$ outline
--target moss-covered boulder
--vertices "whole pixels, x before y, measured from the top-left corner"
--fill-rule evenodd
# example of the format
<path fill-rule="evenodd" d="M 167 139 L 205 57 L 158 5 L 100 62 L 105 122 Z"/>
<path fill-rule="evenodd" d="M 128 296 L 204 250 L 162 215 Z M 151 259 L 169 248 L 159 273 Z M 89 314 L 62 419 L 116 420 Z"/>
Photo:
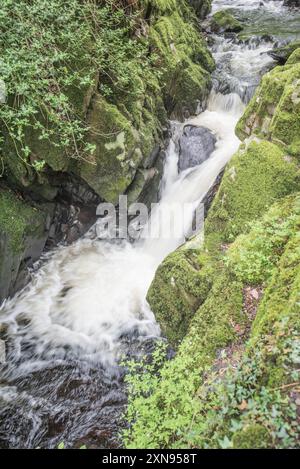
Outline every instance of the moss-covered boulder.
<path fill-rule="evenodd" d="M 214 62 L 203 38 L 199 35 L 192 22 L 185 21 L 184 17 L 177 11 L 169 15 L 161 17 L 150 29 L 149 37 L 152 48 L 159 55 L 159 63 L 157 63 L 163 70 L 162 80 L 163 86 L 163 93 L 166 107 L 173 116 L 181 118 L 185 111 L 195 112 L 199 100 L 203 99 L 207 96 L 210 85 L 210 73 L 214 67 Z"/>
<path fill-rule="evenodd" d="M 282 150 L 274 144 L 266 141 L 252 142 L 246 148 L 242 148 L 232 159 L 227 167 L 219 190 L 215 198 L 207 219 L 205 231 L 206 237 L 206 246 L 213 251 L 224 243 L 230 243 L 241 233 L 246 230 L 249 223 L 255 219 L 260 217 L 272 203 L 281 197 L 294 191 L 299 188 L 300 178 L 297 159 L 290 157 Z"/>
<path fill-rule="evenodd" d="M 157 271 L 148 293 L 147 299 L 152 309 L 155 313 L 156 319 L 160 325 L 163 333 L 168 339 L 173 346 L 177 345 L 185 335 L 187 331 L 189 323 L 194 313 L 206 297 L 212 283 L 212 273 L 208 264 L 203 268 L 204 261 L 199 254 L 199 250 L 195 249 L 181 248 L 166 258 Z"/>
<path fill-rule="evenodd" d="M 223 11 L 219 11 L 213 15 L 210 21 L 210 27 L 213 32 L 220 34 L 228 32 L 240 32 L 243 28 L 242 24 L 230 13 L 226 10 L 221 10 Z"/>
<path fill-rule="evenodd" d="M 283 148 L 292 155 L 300 155 L 300 149 L 300 62 L 288 64 L 282 67 L 277 67 L 269 73 L 263 77 L 262 82 L 247 108 L 245 113 L 239 122 L 236 128 L 236 132 L 240 139 L 244 139 L 250 136 L 256 136 L 272 141 Z M 294 55 L 294 59 L 299 56 Z"/>
<path fill-rule="evenodd" d="M 300 63 L 300 47 L 299 47 L 293 51 L 293 52 L 289 57 L 286 63 L 292 65 L 297 64 L 295 63 Z"/>
<path fill-rule="evenodd" d="M 47 213 L 35 207 L 30 205 L 12 191 L 1 185 L 0 190 L 0 300 L 2 300 L 22 285 L 22 279 L 17 279 L 23 267 L 37 260 L 41 254 L 45 245 L 48 233 L 47 229 L 49 224 Z"/>
<path fill-rule="evenodd" d="M 95 152 L 89 156 L 88 161 L 80 162 L 77 166 L 78 173 L 95 191 L 102 199 L 117 204 L 119 194 L 123 194 L 131 182 L 138 166 L 142 158 L 142 153 L 138 146 L 139 142 L 139 137 L 129 120 L 122 115 L 116 106 L 108 104 L 100 95 L 95 95 L 92 101 L 91 107 L 88 116 L 88 124 L 90 129 L 88 139 L 89 143 L 95 146 Z"/>

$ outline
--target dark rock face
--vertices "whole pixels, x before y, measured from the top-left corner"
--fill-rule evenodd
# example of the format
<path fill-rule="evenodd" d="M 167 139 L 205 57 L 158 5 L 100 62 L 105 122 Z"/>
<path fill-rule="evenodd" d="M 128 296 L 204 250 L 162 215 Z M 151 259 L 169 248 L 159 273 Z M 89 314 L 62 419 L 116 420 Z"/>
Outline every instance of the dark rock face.
<path fill-rule="evenodd" d="M 300 7 L 300 0 L 285 0 L 284 3 L 284 5 L 292 7 Z"/>
<path fill-rule="evenodd" d="M 204 162 L 211 154 L 214 150 L 216 141 L 216 137 L 207 128 L 188 125 L 184 127 L 183 133 L 179 140 L 179 159 L 178 166 L 180 171 L 196 166 Z"/>
<path fill-rule="evenodd" d="M 285 64 L 289 57 L 294 51 L 300 47 L 300 40 L 296 40 L 298 41 L 293 41 L 283 46 L 274 49 L 269 52 L 269 55 L 276 61 L 281 65 Z"/>

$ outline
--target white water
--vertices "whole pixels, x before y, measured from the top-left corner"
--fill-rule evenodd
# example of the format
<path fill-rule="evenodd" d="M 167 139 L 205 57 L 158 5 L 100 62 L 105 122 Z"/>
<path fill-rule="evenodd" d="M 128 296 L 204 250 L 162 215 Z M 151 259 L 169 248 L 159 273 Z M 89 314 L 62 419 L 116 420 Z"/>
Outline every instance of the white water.
<path fill-rule="evenodd" d="M 14 336 L 16 343 L 23 341 L 35 346 L 36 361 L 63 357 L 70 349 L 79 356 L 91 357 L 103 363 L 111 363 L 117 358 L 122 335 L 135 332 L 142 336 L 159 336 L 159 328 L 146 301 L 146 294 L 158 266 L 165 257 L 183 242 L 186 229 L 192 224 L 193 209 L 182 223 L 179 236 L 172 239 L 146 239 L 133 245 L 125 241 L 121 244 L 85 238 L 70 246 L 57 249 L 35 275 L 29 286 L 2 306 L 1 321 L 10 324 L 9 333 Z M 239 142 L 233 130 L 244 108 L 239 95 L 235 93 L 224 95 L 211 92 L 207 110 L 187 123 L 207 127 L 217 136 L 216 148 L 210 158 L 201 165 L 178 175 L 177 166 L 178 156 L 175 143 L 171 141 L 167 154 L 163 183 L 161 205 L 191 203 L 194 209 L 207 193 L 222 169 L 238 148 Z M 216 61 L 230 52 L 228 60 L 229 75 L 239 77 L 239 86 L 245 86 L 244 75 L 257 74 L 264 63 L 262 59 L 266 47 L 254 49 L 251 45 L 239 45 L 223 40 L 218 45 L 215 52 Z M 243 1 L 215 0 L 214 9 L 230 6 L 242 7 L 247 9 L 261 2 L 247 1 L 247 6 Z M 151 222 L 158 230 L 163 232 L 167 217 L 161 218 L 157 209 L 153 211 Z M 270 2 L 265 5 L 274 9 L 280 2 Z M 26 321 L 26 326 L 19 326 L 20 318 Z"/>

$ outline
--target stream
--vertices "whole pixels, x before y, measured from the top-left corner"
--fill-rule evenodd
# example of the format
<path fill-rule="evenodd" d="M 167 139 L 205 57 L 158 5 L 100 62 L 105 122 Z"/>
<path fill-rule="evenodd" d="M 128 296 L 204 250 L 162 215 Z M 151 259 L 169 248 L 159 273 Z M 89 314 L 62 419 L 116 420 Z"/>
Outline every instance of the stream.
<path fill-rule="evenodd" d="M 124 370 L 119 363 L 121 356 L 138 358 L 142 354 L 150 354 L 160 335 L 160 329 L 146 300 L 146 295 L 157 268 L 163 259 L 185 241 L 186 229 L 192 225 L 195 208 L 203 199 L 228 161 L 238 148 L 240 143 L 234 132 L 235 126 L 264 73 L 274 66 L 273 60 L 267 53 L 276 45 L 296 36 L 300 28 L 300 15 L 283 7 L 283 1 L 227 0 L 214 0 L 213 12 L 230 7 L 245 26 L 241 36 L 230 34 L 211 37 L 211 47 L 217 66 L 213 76 L 213 87 L 205 111 L 183 123 L 172 122 L 173 135 L 167 150 L 159 204 L 168 207 L 175 203 L 179 207 L 187 203 L 191 207 L 176 236 L 169 239 L 163 236 L 142 238 L 134 243 L 125 240 L 111 241 L 98 239 L 93 229 L 71 246 L 62 246 L 46 255 L 34 273 L 31 283 L 13 298 L 5 301 L 0 310 L 0 322 L 5 326 L 6 362 L 0 369 L 0 448 L 56 448 L 61 441 L 66 447 L 111 448 L 121 447 L 119 433 L 123 423 L 119 420 L 126 405 L 126 389 L 123 382 Z M 215 149 L 206 162 L 178 173 L 178 137 L 186 124 L 209 128 L 216 138 Z M 157 208 L 152 212 L 151 222 L 158 233 L 163 233 L 167 217 L 161 217 Z"/>

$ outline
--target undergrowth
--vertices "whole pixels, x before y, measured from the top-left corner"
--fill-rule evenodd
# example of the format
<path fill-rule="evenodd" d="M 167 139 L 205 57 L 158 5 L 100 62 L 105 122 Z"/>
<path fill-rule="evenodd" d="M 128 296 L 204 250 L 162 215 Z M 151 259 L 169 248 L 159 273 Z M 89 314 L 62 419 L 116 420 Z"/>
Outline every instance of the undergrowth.
<path fill-rule="evenodd" d="M 27 1 L 2 0 L 0 7 L 0 78 L 5 83 L 8 101 L 0 106 L 0 129 L 10 137 L 20 158 L 38 170 L 43 169 L 44 161 L 30 160 L 31 149 L 26 139 L 26 128 L 38 132 L 39 140 L 46 140 L 65 151 L 68 157 L 79 158 L 94 151 L 93 145 L 85 143 L 85 136 L 88 131 L 80 108 L 75 105 L 73 97 L 98 84 L 95 75 L 100 72 L 100 92 L 109 98 L 115 90 L 130 94 L 134 85 L 135 96 L 138 92 L 136 77 L 145 78 L 150 68 L 151 56 L 148 57 L 148 46 L 146 41 L 139 41 L 133 34 L 138 10 L 134 13 L 115 1 L 99 2 L 95 0 L 43 0 Z"/>

